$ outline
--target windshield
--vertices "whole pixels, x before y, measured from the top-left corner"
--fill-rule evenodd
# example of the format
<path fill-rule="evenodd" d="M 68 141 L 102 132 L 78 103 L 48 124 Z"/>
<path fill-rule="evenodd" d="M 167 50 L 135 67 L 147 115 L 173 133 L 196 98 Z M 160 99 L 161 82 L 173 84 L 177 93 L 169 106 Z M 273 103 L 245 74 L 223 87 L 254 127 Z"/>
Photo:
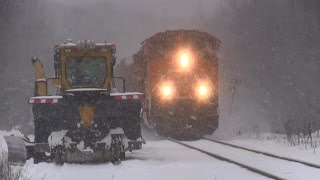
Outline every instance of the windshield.
<path fill-rule="evenodd" d="M 106 59 L 102 57 L 69 57 L 66 61 L 66 69 L 67 79 L 72 88 L 98 88 L 102 87 L 104 82 L 107 75 L 107 68 Z"/>

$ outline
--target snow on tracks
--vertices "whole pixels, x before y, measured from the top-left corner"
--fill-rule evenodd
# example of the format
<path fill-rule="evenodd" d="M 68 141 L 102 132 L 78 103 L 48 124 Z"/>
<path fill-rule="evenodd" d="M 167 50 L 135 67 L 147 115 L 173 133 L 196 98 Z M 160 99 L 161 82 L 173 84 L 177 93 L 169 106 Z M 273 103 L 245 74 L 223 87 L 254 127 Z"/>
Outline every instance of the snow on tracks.
<path fill-rule="evenodd" d="M 271 157 L 284 160 L 295 162 L 308 166 L 313 167 L 319 169 L 320 169 L 320 165 L 309 162 L 304 161 L 287 157 L 274 154 L 267 152 L 257 150 L 253 149 L 247 148 L 246 147 L 234 144 L 221 141 L 211 139 L 207 138 L 203 138 L 203 139 L 214 142 L 220 144 L 236 148 L 252 152 L 265 155 Z"/>
<path fill-rule="evenodd" d="M 299 163 L 276 158 L 267 156 L 262 154 L 254 153 L 247 150 L 237 148 L 228 146 L 222 144 L 216 143 L 206 140 L 198 140 L 200 141 L 186 142 L 182 142 L 190 146 L 200 148 L 201 150 L 209 152 L 209 153 L 213 153 L 219 156 L 226 157 L 234 161 L 260 170 L 274 175 L 283 179 L 288 179 L 292 180 L 299 179 L 320 179 L 320 173 L 319 169 L 307 166 Z"/>
<path fill-rule="evenodd" d="M 171 141 L 186 147 L 192 149 L 196 151 L 198 151 L 209 156 L 217 159 L 223 161 L 237 165 L 250 171 L 266 177 L 269 178 L 277 180 L 283 180 L 285 179 L 278 176 L 272 174 L 265 171 L 263 171 L 253 167 L 254 166 L 249 166 L 243 163 L 236 161 L 235 161 L 231 159 L 220 155 L 207 151 L 206 151 L 200 148 L 194 147 L 196 146 L 189 145 L 186 143 L 178 141 L 173 139 L 168 139 Z"/>

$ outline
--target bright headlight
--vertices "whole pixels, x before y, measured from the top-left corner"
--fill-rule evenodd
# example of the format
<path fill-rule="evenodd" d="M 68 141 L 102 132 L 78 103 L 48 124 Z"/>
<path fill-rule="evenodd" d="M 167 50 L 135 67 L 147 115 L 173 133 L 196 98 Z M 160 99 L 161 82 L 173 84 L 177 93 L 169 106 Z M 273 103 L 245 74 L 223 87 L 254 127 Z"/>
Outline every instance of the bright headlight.
<path fill-rule="evenodd" d="M 159 97 L 163 100 L 168 100 L 172 99 L 174 92 L 174 88 L 172 84 L 173 83 L 164 83 L 161 87 L 160 85 L 159 92 Z"/>
<path fill-rule="evenodd" d="M 164 86 L 162 89 L 162 95 L 166 97 L 170 96 L 172 94 L 172 90 L 170 86 Z"/>
<path fill-rule="evenodd" d="M 189 58 L 188 54 L 184 53 L 182 55 L 181 53 L 180 60 L 180 66 L 183 68 L 187 68 L 189 65 Z"/>
<path fill-rule="evenodd" d="M 207 100 L 211 97 L 212 93 L 212 87 L 209 83 L 204 81 L 205 82 L 200 82 L 196 87 L 195 92 L 198 99 L 198 100 L 202 101 L 206 101 Z"/>
<path fill-rule="evenodd" d="M 208 88 L 206 86 L 202 85 L 198 88 L 198 94 L 202 96 L 204 96 L 208 95 Z"/>
<path fill-rule="evenodd" d="M 185 72 L 186 71 L 191 71 L 195 63 L 194 58 L 193 52 L 188 49 L 183 49 L 178 51 L 175 57 L 176 64 L 178 69 Z"/>

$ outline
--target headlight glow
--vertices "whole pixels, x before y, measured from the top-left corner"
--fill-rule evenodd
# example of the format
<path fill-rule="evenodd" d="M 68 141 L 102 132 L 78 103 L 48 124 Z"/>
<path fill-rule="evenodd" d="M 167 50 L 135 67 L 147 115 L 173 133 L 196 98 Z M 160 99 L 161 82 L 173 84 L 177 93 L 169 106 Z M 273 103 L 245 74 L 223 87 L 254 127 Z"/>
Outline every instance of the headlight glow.
<path fill-rule="evenodd" d="M 175 57 L 176 64 L 178 69 L 184 72 L 189 71 L 191 71 L 193 67 L 195 64 L 194 56 L 191 50 L 187 49 L 181 49 L 177 51 Z"/>
<path fill-rule="evenodd" d="M 159 97 L 163 100 L 167 101 L 172 99 L 174 94 L 174 87 L 172 83 L 170 82 L 166 82 L 162 84 L 159 88 Z"/>
<path fill-rule="evenodd" d="M 206 86 L 202 85 L 198 88 L 198 91 L 199 95 L 204 96 L 206 96 L 208 94 L 208 90 Z"/>
<path fill-rule="evenodd" d="M 188 54 L 184 53 L 182 55 L 181 53 L 180 60 L 180 66 L 183 68 L 187 68 L 189 65 L 189 58 Z"/>
<path fill-rule="evenodd" d="M 211 98 L 213 94 L 213 87 L 211 83 L 209 81 L 205 80 L 199 80 L 199 81 L 195 89 L 193 90 L 195 90 L 195 94 L 198 100 L 201 101 L 205 101 L 205 102 Z"/>
<path fill-rule="evenodd" d="M 170 96 L 172 92 L 172 91 L 171 87 L 167 86 L 164 86 L 162 90 L 162 94 L 165 96 Z"/>

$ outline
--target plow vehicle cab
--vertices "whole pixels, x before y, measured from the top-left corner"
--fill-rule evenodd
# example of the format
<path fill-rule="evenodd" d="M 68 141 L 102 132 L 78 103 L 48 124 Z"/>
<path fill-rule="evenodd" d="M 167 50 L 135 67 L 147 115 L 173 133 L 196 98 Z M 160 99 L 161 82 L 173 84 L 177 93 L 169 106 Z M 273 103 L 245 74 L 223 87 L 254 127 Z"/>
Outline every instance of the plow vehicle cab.
<path fill-rule="evenodd" d="M 28 101 L 32 106 L 32 110 L 34 118 L 34 143 L 27 140 L 23 144 L 20 137 L 5 137 L 8 147 L 8 160 L 14 163 L 23 163 L 28 158 L 33 157 L 35 163 L 46 161 L 51 161 L 61 163 L 67 162 L 74 163 L 93 163 L 109 161 L 115 162 L 125 158 L 125 151 L 139 149 L 144 141 L 141 136 L 140 117 L 143 95 L 142 93 L 132 92 L 119 92 L 115 91 L 115 79 L 122 77 L 113 77 L 113 67 L 116 61 L 116 48 L 114 44 L 104 43 L 99 44 L 92 41 L 81 41 L 74 43 L 67 41 L 66 43 L 54 46 L 54 77 L 48 78 L 47 79 L 42 65 L 38 58 L 32 58 L 32 63 L 35 70 L 35 96 L 30 98 Z M 48 82 L 52 82 L 53 86 L 58 89 L 56 95 L 48 95 Z M 125 83 L 122 90 L 125 91 Z"/>

